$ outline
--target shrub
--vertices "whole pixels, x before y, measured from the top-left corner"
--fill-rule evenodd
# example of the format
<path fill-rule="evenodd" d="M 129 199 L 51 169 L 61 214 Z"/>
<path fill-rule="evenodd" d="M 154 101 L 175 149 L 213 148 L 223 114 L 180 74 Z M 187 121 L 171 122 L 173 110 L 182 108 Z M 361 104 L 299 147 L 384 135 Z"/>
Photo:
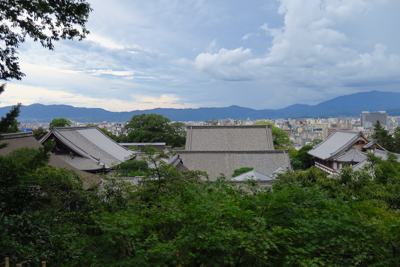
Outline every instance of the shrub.
<path fill-rule="evenodd" d="M 148 168 L 148 165 L 146 161 L 144 160 L 130 160 L 132 161 L 127 161 L 120 163 L 119 168 L 121 177 L 122 176 L 127 176 L 131 174 L 133 172 L 139 172 L 143 173 L 147 172 Z"/>

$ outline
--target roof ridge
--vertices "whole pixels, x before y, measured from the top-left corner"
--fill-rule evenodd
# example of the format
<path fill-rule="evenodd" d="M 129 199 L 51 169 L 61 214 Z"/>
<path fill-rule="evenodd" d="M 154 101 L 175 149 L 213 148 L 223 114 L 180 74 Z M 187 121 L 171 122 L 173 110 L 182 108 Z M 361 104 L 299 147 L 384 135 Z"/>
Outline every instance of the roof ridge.
<path fill-rule="evenodd" d="M 72 130 L 77 129 L 92 128 L 96 127 L 97 129 L 97 126 L 93 125 L 89 126 L 79 126 L 63 127 L 54 127 L 54 126 L 49 129 L 52 130 L 50 129 L 64 130 Z"/>
<path fill-rule="evenodd" d="M 360 134 L 363 135 L 362 132 L 358 132 L 355 136 L 342 146 L 338 149 L 335 151 L 331 153 L 330 154 L 330 155 L 334 155 L 338 153 L 336 152 L 343 150 L 343 148 L 347 147 L 350 143 L 356 141 L 354 140 L 360 137 Z M 329 158 L 331 158 L 330 156 Z"/>
<path fill-rule="evenodd" d="M 29 132 L 22 132 L 12 133 L 8 133 L 0 134 L 0 136 L 1 136 L 3 140 L 10 139 L 21 138 L 25 137 L 29 137 L 33 136 L 33 132 L 31 131 L 27 131 Z"/>
<path fill-rule="evenodd" d="M 313 150 L 319 147 L 320 146 L 332 137 L 336 132 L 341 131 L 345 131 L 343 130 L 336 130 L 331 134 L 324 140 L 320 143 L 314 147 L 313 146 Z"/>
<path fill-rule="evenodd" d="M 100 130 L 100 128 L 96 126 L 93 127 L 97 128 L 95 129 L 105 136 L 110 140 L 127 151 L 129 151 L 131 150 L 121 145 L 110 137 Z"/>
<path fill-rule="evenodd" d="M 58 131 L 57 129 L 53 129 L 52 131 L 55 135 L 56 131 L 60 136 L 61 134 L 61 137 L 68 141 L 68 142 L 76 148 L 80 150 L 85 153 L 86 153 L 86 155 L 82 155 L 82 156 L 86 156 L 86 158 L 88 154 L 89 157 L 88 158 L 92 157 L 92 155 L 88 153 L 84 150 L 78 147 L 71 141 L 59 132 Z M 80 153 L 77 151 L 76 150 L 76 149 L 72 149 L 79 154 L 82 154 Z"/>

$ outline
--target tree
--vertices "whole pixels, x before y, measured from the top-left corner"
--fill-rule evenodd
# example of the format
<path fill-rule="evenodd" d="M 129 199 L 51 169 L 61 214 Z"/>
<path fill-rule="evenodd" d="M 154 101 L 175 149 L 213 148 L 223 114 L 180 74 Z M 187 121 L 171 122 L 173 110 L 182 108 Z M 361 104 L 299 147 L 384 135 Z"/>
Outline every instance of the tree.
<path fill-rule="evenodd" d="M 186 126 L 184 123 L 178 122 L 174 122 L 169 125 L 169 132 L 166 137 L 165 140 L 167 144 L 172 146 L 173 147 L 181 147 L 185 145 L 186 139 L 186 133 L 185 128 L 186 130 Z"/>
<path fill-rule="evenodd" d="M 173 147 L 180 146 L 184 145 L 186 140 L 185 133 L 185 124 L 178 122 L 171 123 L 169 119 L 161 115 L 153 113 L 151 114 L 146 114 L 134 115 L 131 119 L 129 123 L 124 127 L 128 130 L 127 142 L 165 142 Z"/>
<path fill-rule="evenodd" d="M 71 127 L 72 123 L 70 120 L 63 118 L 56 118 L 54 119 L 50 122 L 49 127 Z"/>
<path fill-rule="evenodd" d="M 51 50 L 54 48 L 53 42 L 62 39 L 72 39 L 77 38 L 81 41 L 89 32 L 86 28 L 86 24 L 89 14 L 92 10 L 89 3 L 84 0 L 42 0 L 36 1 L 8 0 L 6 1 L 0 1 L 0 19 L 2 23 L 0 26 L 0 40 L 2 43 L 0 50 L 0 79 L 5 80 L 15 79 L 20 80 L 24 75 L 20 70 L 17 54 L 20 44 L 24 42 L 27 35 L 35 41 L 39 41 L 42 46 Z"/>
<path fill-rule="evenodd" d="M 400 127 L 396 127 L 394 131 L 393 146 L 393 150 L 392 152 L 396 153 L 400 153 Z"/>
<path fill-rule="evenodd" d="M 33 132 L 34 137 L 38 140 L 39 140 L 49 132 L 45 131 L 44 130 L 42 127 L 37 128 L 39 129 L 34 129 Z"/>
<path fill-rule="evenodd" d="M 373 140 L 374 139 L 382 146 L 386 149 L 390 151 L 393 151 L 393 139 L 389 134 L 389 133 L 381 124 L 379 120 L 378 119 L 375 125 L 374 123 L 374 133 L 372 136 Z"/>
<path fill-rule="evenodd" d="M 259 121 L 257 122 L 255 122 L 254 125 L 271 125 L 272 129 L 273 139 L 274 145 L 278 147 L 290 147 L 294 145 L 294 142 L 291 140 L 290 139 L 287 133 L 283 130 L 277 127 L 273 124 L 269 122 Z"/>
<path fill-rule="evenodd" d="M 307 152 L 313 149 L 313 146 L 309 145 L 305 145 L 307 146 L 304 146 L 300 149 L 298 155 L 297 153 L 296 159 L 300 161 L 302 163 L 302 167 L 306 169 L 310 168 L 313 164 L 313 160 L 312 156 L 308 155 L 308 153 Z"/>
<path fill-rule="evenodd" d="M 165 141 L 165 138 L 168 132 L 170 132 L 170 128 L 169 126 L 170 120 L 164 116 L 153 113 L 151 114 L 146 114 L 134 115 L 129 122 L 125 127 L 128 131 L 128 140 L 132 142 L 160 142 Z"/>
<path fill-rule="evenodd" d="M 20 109 L 20 105 L 22 104 L 18 104 L 11 109 L 11 111 L 6 114 L 5 117 L 1 117 L 0 122 L 0 141 L 1 139 L 1 134 L 4 133 L 10 133 L 15 132 L 19 129 L 16 129 L 17 125 L 17 123 L 16 119 L 19 115 Z M 6 84 L 2 84 L 1 86 L 0 84 L 0 94 L 4 91 Z M 4 143 L 0 145 L 0 149 L 6 147 L 8 143 Z"/>

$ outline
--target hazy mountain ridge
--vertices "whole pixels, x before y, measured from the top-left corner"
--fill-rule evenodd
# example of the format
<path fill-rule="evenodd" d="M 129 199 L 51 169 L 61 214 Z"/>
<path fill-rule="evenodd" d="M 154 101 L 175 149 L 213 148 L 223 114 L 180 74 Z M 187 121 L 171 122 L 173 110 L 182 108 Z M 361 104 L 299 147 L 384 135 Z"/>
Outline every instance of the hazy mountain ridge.
<path fill-rule="evenodd" d="M 81 122 L 124 121 L 128 120 L 134 115 L 145 113 L 155 113 L 160 114 L 174 121 L 199 121 L 210 120 L 213 116 L 217 119 L 224 119 L 228 118 L 244 120 L 248 118 L 252 119 L 285 118 L 316 117 L 330 117 L 359 116 L 362 111 L 376 111 L 385 110 L 391 115 L 400 115 L 400 93 L 372 91 L 370 92 L 358 93 L 339 97 L 313 105 L 295 104 L 282 109 L 272 110 L 273 109 L 255 110 L 234 105 L 229 107 L 215 108 L 181 109 L 163 108 L 159 108 L 147 110 L 136 110 L 128 112 L 113 112 L 98 108 L 88 108 L 74 107 L 66 105 L 49 105 L 35 104 L 27 106 L 21 106 L 21 112 L 18 120 L 22 122 L 31 122 L 36 120 L 40 122 L 49 122 L 54 118 L 58 118 L 62 117 Z M 11 106 L 0 108 L 0 116 L 4 116 L 9 111 Z"/>

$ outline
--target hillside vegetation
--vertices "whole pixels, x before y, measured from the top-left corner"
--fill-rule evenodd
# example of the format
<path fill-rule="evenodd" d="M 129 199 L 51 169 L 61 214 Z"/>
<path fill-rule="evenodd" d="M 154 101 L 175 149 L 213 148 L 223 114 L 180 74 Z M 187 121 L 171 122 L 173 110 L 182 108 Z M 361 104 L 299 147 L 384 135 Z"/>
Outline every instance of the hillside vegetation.
<path fill-rule="evenodd" d="M 400 201 L 400 164 L 391 157 L 386 162 L 371 155 L 369 169 L 357 173 L 345 168 L 339 176 L 328 177 L 318 169 L 312 168 L 305 172 L 298 171 L 281 175 L 279 181 L 275 182 L 274 189 L 258 187 L 253 180 L 243 187 L 232 184 L 223 177 L 214 182 L 200 179 L 207 174 L 193 171 L 181 172 L 166 164 L 158 164 L 156 169 L 149 169 L 140 184 L 135 185 L 108 178 L 101 188 L 93 184 L 93 190 L 86 191 L 82 189 L 82 179 L 73 172 L 48 166 L 46 153 L 50 147 L 40 149 L 18 150 L 6 157 L 0 156 L 0 247 L 1 257 L 10 257 L 12 264 L 23 262 L 25 266 L 39 266 L 40 261 L 46 260 L 49 266 L 398 266 L 399 259 L 400 221 L 399 213 Z M 148 160 L 157 163 L 159 155 L 150 151 Z"/>

